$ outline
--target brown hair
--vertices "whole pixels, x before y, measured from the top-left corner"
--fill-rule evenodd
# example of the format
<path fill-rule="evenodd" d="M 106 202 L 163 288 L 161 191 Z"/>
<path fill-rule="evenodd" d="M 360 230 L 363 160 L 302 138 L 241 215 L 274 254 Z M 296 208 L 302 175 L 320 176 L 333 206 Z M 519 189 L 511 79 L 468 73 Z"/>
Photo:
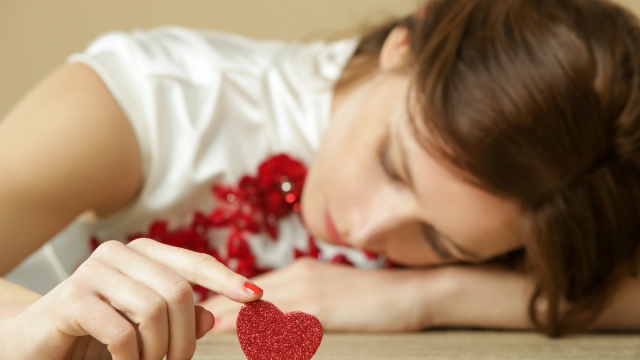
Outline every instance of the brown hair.
<path fill-rule="evenodd" d="M 403 25 L 411 29 L 415 77 L 412 103 L 421 111 L 413 123 L 419 139 L 428 151 L 440 156 L 466 174 L 472 183 L 495 194 L 518 201 L 524 212 L 526 262 L 531 275 L 536 282 L 536 289 L 528 307 L 531 319 L 538 330 L 552 336 L 585 328 L 602 312 L 622 271 L 635 268 L 640 236 L 640 29 L 635 17 L 618 6 L 601 0 L 433 0 L 422 19 L 411 17 L 379 29 L 364 37 L 354 59 L 363 54 L 378 54 L 383 41 L 394 26 Z"/>

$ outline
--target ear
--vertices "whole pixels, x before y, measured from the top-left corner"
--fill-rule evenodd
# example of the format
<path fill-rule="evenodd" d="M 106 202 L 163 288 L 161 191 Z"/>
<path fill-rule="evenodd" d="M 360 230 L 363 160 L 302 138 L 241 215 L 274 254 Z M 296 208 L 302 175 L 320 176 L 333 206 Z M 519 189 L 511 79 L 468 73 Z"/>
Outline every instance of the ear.
<path fill-rule="evenodd" d="M 395 70 L 399 68 L 406 67 L 409 63 L 411 54 L 410 45 L 410 32 L 406 27 L 400 26 L 396 26 L 390 33 L 386 39 L 381 50 L 379 62 L 381 70 Z"/>

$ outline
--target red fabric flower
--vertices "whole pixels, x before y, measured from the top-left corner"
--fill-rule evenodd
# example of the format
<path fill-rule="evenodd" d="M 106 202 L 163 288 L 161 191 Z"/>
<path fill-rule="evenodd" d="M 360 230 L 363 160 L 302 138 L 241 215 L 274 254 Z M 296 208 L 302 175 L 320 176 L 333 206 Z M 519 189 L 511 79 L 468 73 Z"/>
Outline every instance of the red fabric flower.
<path fill-rule="evenodd" d="M 257 181 L 259 189 L 262 194 L 262 211 L 267 214 L 272 214 L 279 218 L 289 214 L 294 208 L 295 204 L 299 203 L 304 182 L 307 173 L 306 168 L 302 164 L 286 155 L 277 155 L 260 165 L 258 172 Z"/>
<path fill-rule="evenodd" d="M 211 225 L 211 221 L 210 220 L 207 216 L 200 212 L 196 212 L 194 215 L 191 225 L 191 230 L 199 234 L 205 234 L 209 229 Z"/>
<path fill-rule="evenodd" d="M 241 233 L 234 230 L 227 239 L 226 248 L 227 246 L 227 254 L 228 258 L 239 258 L 243 259 L 249 256 L 253 256 L 249 245 L 247 241 Z"/>
<path fill-rule="evenodd" d="M 212 188 L 213 195 L 221 201 L 221 205 L 212 211 L 210 218 L 213 227 L 229 227 L 234 230 L 241 230 L 256 233 L 264 231 L 273 239 L 277 239 L 277 221 L 287 215 L 300 209 L 300 199 L 307 170 L 303 164 L 286 155 L 276 155 L 269 159 L 259 166 L 257 177 L 247 175 L 242 177 L 237 186 L 217 185 Z"/>
<path fill-rule="evenodd" d="M 150 225 L 149 230 L 147 237 L 151 238 L 155 240 L 160 241 L 165 237 L 168 231 L 168 224 L 166 221 L 162 220 L 156 220 L 155 222 Z"/>

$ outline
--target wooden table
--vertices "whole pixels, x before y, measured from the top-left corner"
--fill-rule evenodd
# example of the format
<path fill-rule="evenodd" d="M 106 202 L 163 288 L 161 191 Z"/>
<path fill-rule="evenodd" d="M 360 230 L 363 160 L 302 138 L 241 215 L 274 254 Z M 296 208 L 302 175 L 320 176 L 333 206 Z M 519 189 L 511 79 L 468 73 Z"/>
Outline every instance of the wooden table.
<path fill-rule="evenodd" d="M 313 360 L 326 360 L 341 359 L 346 360 L 365 359 L 369 360 L 388 359 L 408 360 L 421 359 L 541 359 L 547 360 L 560 359 L 613 359 L 617 360 L 640 359 L 640 334 L 615 334 L 579 335 L 561 339 L 550 339 L 534 333 L 520 332 L 456 331 L 431 331 L 429 332 L 398 334 L 347 334 L 331 333 L 325 334 L 321 345 Z M 194 360 L 245 360 L 235 334 L 216 335 L 210 334 L 198 342 L 198 348 Z"/>

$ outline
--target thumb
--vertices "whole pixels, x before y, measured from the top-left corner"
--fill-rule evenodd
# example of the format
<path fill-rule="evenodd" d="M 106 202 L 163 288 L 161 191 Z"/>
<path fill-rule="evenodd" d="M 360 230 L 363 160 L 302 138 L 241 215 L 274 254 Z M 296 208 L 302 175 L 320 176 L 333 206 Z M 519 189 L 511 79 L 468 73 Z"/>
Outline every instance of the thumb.
<path fill-rule="evenodd" d="M 196 330 L 196 335 L 197 339 L 202 338 L 209 331 L 213 328 L 215 321 L 213 314 L 199 305 L 196 305 L 195 308 Z"/>

